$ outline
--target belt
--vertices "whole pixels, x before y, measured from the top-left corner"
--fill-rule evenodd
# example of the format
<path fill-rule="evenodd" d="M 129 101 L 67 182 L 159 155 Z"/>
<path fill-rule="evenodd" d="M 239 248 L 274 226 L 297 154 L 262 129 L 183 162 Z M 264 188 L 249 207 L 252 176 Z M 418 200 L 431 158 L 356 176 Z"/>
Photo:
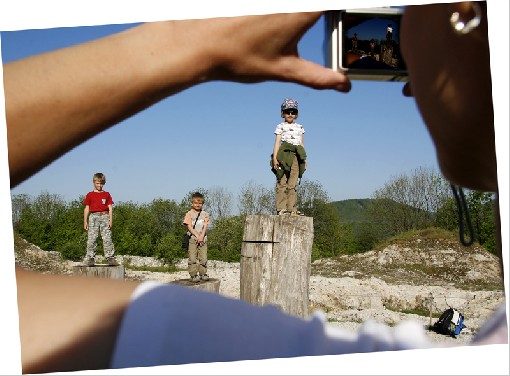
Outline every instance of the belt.
<path fill-rule="evenodd" d="M 92 212 L 91 214 L 105 215 L 109 214 L 109 211 L 104 211 L 100 212 Z"/>

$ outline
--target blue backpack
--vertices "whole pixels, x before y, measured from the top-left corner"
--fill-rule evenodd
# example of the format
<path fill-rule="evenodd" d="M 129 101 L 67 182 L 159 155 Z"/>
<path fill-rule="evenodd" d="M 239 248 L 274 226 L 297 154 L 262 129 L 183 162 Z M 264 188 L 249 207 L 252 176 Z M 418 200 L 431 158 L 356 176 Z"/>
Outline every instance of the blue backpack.
<path fill-rule="evenodd" d="M 464 319 L 463 315 L 455 308 L 450 307 L 442 313 L 438 320 L 434 324 L 432 329 L 438 333 L 448 335 L 455 337 L 460 334 L 461 330 L 467 327 L 463 323 Z"/>

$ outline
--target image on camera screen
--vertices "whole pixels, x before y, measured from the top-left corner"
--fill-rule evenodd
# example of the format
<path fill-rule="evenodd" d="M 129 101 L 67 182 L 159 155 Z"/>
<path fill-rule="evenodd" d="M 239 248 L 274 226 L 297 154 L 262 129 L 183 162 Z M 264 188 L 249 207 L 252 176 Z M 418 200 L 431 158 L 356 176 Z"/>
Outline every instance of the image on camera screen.
<path fill-rule="evenodd" d="M 352 70 L 404 71 L 406 71 L 406 67 L 401 55 L 400 48 L 399 32 L 401 15 L 378 15 L 358 13 L 354 13 L 344 12 L 342 18 L 342 35 L 344 39 L 342 42 L 342 57 L 343 67 Z"/>

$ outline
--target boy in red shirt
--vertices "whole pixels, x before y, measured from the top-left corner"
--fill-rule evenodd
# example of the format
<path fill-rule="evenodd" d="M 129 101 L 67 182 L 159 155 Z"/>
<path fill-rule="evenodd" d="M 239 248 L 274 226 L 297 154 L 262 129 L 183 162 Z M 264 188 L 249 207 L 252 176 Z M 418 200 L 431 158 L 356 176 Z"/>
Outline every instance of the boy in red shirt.
<path fill-rule="evenodd" d="M 112 206 L 114 203 L 109 192 L 103 191 L 103 187 L 106 182 L 105 174 L 100 173 L 96 173 L 93 177 L 94 190 L 86 195 L 84 202 L 85 206 L 84 211 L 84 229 L 88 232 L 88 236 L 85 260 L 86 266 L 93 266 L 95 263 L 95 255 L 97 247 L 97 239 L 100 231 L 103 242 L 104 254 L 110 266 L 118 265 L 114 257 L 114 247 L 111 236 L 112 216 Z"/>

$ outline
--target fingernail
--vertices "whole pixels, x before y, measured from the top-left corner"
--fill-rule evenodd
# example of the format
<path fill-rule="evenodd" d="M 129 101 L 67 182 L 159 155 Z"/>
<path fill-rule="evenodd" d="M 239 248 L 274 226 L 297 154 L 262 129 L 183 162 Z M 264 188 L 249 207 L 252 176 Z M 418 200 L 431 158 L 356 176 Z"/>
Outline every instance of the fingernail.
<path fill-rule="evenodd" d="M 351 90 L 351 85 L 350 81 L 345 81 L 347 82 L 340 83 L 337 85 L 335 89 L 342 92 L 347 92 Z"/>

